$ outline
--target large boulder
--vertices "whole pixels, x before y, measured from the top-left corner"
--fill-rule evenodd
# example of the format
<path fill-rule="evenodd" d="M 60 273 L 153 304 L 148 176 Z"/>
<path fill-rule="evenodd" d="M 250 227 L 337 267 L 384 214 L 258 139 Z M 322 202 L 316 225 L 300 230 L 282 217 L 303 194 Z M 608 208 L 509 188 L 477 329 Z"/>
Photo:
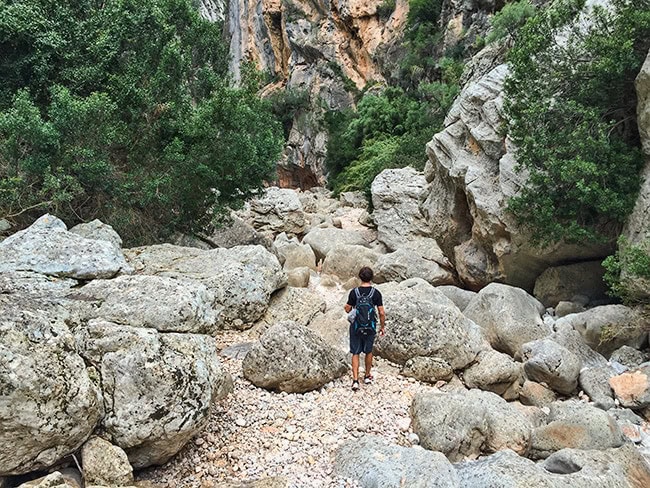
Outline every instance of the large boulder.
<path fill-rule="evenodd" d="M 359 270 L 363 267 L 375 268 L 375 264 L 379 258 L 379 254 L 375 251 L 366 247 L 358 245 L 339 245 L 331 249 L 323 263 L 322 272 L 327 274 L 334 275 L 344 281 L 348 279 L 357 277 Z"/>
<path fill-rule="evenodd" d="M 275 233 L 285 232 L 289 234 L 301 234 L 305 231 L 308 224 L 302 204 L 295 190 L 286 188 L 268 187 L 260 197 L 250 201 L 249 217 L 255 229 L 263 231 L 271 231 Z"/>
<path fill-rule="evenodd" d="M 616 397 L 622 406 L 634 409 L 642 409 L 650 406 L 650 363 L 646 363 L 638 368 L 609 379 L 609 383 L 613 390 Z"/>
<path fill-rule="evenodd" d="M 16 296 L 0 296 L 0 423 L 0 476 L 20 474 L 47 468 L 76 451 L 93 432 L 102 415 L 102 398 L 98 387 L 91 379 L 92 374 L 76 351 L 74 337 L 66 325 L 67 313 L 54 304 L 31 300 L 25 301 Z"/>
<path fill-rule="evenodd" d="M 469 304 L 464 311 L 464 315 L 481 326 L 487 339 L 494 348 L 515 357 L 520 357 L 522 345 L 531 341 L 544 338 L 552 333 L 550 326 L 543 321 L 541 316 L 544 311 L 543 305 L 523 290 L 512 286 L 496 283 L 492 283 L 480 291 Z"/>
<path fill-rule="evenodd" d="M 7 272 L 0 272 L 0 295 L 16 294 L 21 296 L 46 297 L 54 298 L 66 295 L 71 289 L 79 284 L 77 280 L 66 278 L 59 278 L 29 271 L 11 271 Z"/>
<path fill-rule="evenodd" d="M 109 241 L 89 239 L 68 231 L 66 225 L 58 218 L 45 214 L 25 230 L 15 233 L 0 243 L 0 272 L 13 271 L 31 271 L 52 276 L 85 280 L 101 278 L 110 278 L 120 273 L 127 273 L 131 271 L 121 250 Z"/>
<path fill-rule="evenodd" d="M 409 250 L 403 248 L 390 253 L 380 256 L 376 264 L 375 275 L 374 282 L 379 283 L 394 281 L 401 281 L 412 278 L 421 278 L 435 286 L 442 285 L 452 285 L 456 283 L 455 275 L 448 269 L 443 267 L 436 262 L 427 259 Z"/>
<path fill-rule="evenodd" d="M 599 451 L 589 450 L 564 449 L 552 455 L 540 464 L 519 456 L 508 450 L 496 453 L 476 461 L 472 461 L 455 464 L 462 486 L 474 488 L 590 488 L 598 487 L 607 488 L 642 488 L 648 485 L 649 471 L 647 464 L 632 445 L 627 444 L 619 448 Z"/>
<path fill-rule="evenodd" d="M 244 377 L 259 387 L 293 393 L 301 393 L 319 388 L 349 371 L 346 355 L 341 351 L 333 348 L 312 330 L 295 322 L 281 322 L 268 329 L 252 347 L 244 359 L 242 366 Z"/>
<path fill-rule="evenodd" d="M 603 280 L 604 270 L 600 260 L 547 268 L 535 281 L 534 294 L 545 306 L 554 307 L 561 301 L 571 301 L 574 296 L 579 295 L 586 296 L 590 302 L 596 302 L 607 299 L 607 286 Z"/>
<path fill-rule="evenodd" d="M 286 285 L 287 277 L 276 257 L 261 246 L 239 246 L 228 249 L 217 249 L 207 250 L 163 244 L 125 250 L 129 260 L 139 274 L 164 276 L 181 279 L 194 279 L 202 283 L 215 297 L 213 305 L 218 317 L 217 326 L 227 328 L 242 328 L 249 327 L 265 313 L 272 293 Z"/>
<path fill-rule="evenodd" d="M 214 247 L 229 248 L 244 245 L 260 245 L 270 250 L 272 247 L 271 239 L 255 229 L 252 225 L 234 212 L 231 212 L 229 216 L 215 228 L 209 236 L 205 236 L 204 240 L 208 241 Z M 187 245 L 178 242 L 177 245 Z M 196 248 L 202 246 L 192 246 Z"/>
<path fill-rule="evenodd" d="M 587 345 L 583 337 L 578 331 L 574 330 L 570 323 L 564 323 L 559 321 L 554 324 L 555 332 L 549 338 L 575 354 L 581 360 L 583 367 L 601 367 L 607 365 L 607 361 L 603 355 L 595 351 Z"/>
<path fill-rule="evenodd" d="M 454 371 L 446 361 L 440 358 L 424 356 L 419 356 L 410 359 L 407 361 L 401 371 L 402 376 L 412 377 L 424 382 L 436 384 L 439 381 L 450 381 L 454 375 Z"/>
<path fill-rule="evenodd" d="M 472 291 L 463 289 L 456 286 L 450 285 L 445 286 L 438 286 L 437 289 L 450 299 L 461 311 L 464 311 L 469 304 L 476 295 L 477 293 Z"/>
<path fill-rule="evenodd" d="M 647 340 L 648 334 L 643 325 L 642 315 L 634 309 L 621 305 L 606 305 L 593 308 L 581 313 L 573 314 L 563 317 L 557 321 L 556 327 L 570 326 L 581 334 L 585 341 L 591 348 L 607 357 L 614 351 L 624 345 L 630 346 L 639 349 Z"/>
<path fill-rule="evenodd" d="M 378 437 L 365 435 L 359 439 L 354 439 L 346 442 L 337 451 L 335 461 L 335 471 L 338 476 L 355 480 L 362 488 L 400 488 L 404 487 L 417 488 L 460 488 L 458 477 L 452 465 L 443 454 L 416 447 L 408 448 L 389 443 Z"/>
<path fill-rule="evenodd" d="M 117 249 L 121 249 L 123 241 L 117 232 L 109 225 L 104 223 L 97 219 L 87 223 L 82 223 L 70 228 L 70 232 L 74 233 L 80 236 L 88 239 L 101 240 L 107 241 L 113 244 Z"/>
<path fill-rule="evenodd" d="M 163 332 L 215 333 L 217 317 L 212 307 L 214 297 L 205 286 L 196 281 L 179 279 L 163 276 L 133 275 L 134 276 L 122 276 L 109 280 L 94 280 L 83 287 L 72 292 L 68 296 L 82 321 L 99 318 L 115 323 L 137 327 L 148 327 Z"/>
<path fill-rule="evenodd" d="M 264 315 L 257 324 L 262 332 L 279 322 L 292 321 L 307 326 L 315 316 L 325 311 L 326 307 L 326 303 L 320 295 L 308 289 L 302 288 L 287 287 L 276 292 L 271 298 L 269 307 Z"/>
<path fill-rule="evenodd" d="M 430 243 L 432 247 L 437 248 L 438 260 L 446 260 L 435 242 L 431 237 L 431 230 L 420 208 L 428 193 L 428 185 L 423 174 L 410 167 L 399 169 L 388 169 L 381 172 L 373 181 L 371 188 L 373 207 L 373 217 L 376 223 L 378 232 L 378 240 L 387 246 L 388 250 L 407 249 L 413 250 L 419 248 L 422 241 Z"/>
<path fill-rule="evenodd" d="M 360 232 L 341 229 L 333 227 L 325 227 L 323 228 L 315 228 L 309 231 L 304 237 L 302 242 L 311 246 L 318 260 L 324 260 L 331 250 L 340 245 L 353 245 L 369 247 L 369 243 L 364 238 Z"/>
<path fill-rule="evenodd" d="M 555 452 L 565 448 L 586 449 L 604 449 L 621 446 L 624 442 L 624 437 L 615 419 L 602 410 L 587 404 L 575 401 L 551 403 L 546 425 L 536 428 L 531 434 L 530 457 L 536 459 L 546 458 Z"/>
<path fill-rule="evenodd" d="M 503 134 L 502 127 L 505 123 L 502 108 L 504 102 L 503 85 L 509 71 L 506 64 L 488 65 L 488 69 L 474 69 L 474 75 L 463 88 L 446 117 L 443 130 L 433 136 L 433 140 L 427 145 L 428 162 L 424 173 L 430 185 L 427 198 L 422 207 L 433 235 L 447 256 L 452 257 L 460 278 L 466 286 L 478 289 L 496 280 L 532 291 L 535 279 L 548 267 L 564 262 L 602 258 L 612 252 L 611 244 L 559 244 L 541 249 L 535 246 L 528 231 L 516 223 L 507 210 L 507 202 L 525 182 L 526 174 L 516 171 L 516 148 Z M 478 53 L 474 59 L 479 59 L 485 53 Z"/>
<path fill-rule="evenodd" d="M 529 419 L 513 406 L 494 393 L 477 390 L 470 390 L 465 392 L 451 393 L 428 393 L 424 392 L 416 394 L 411 407 L 413 431 L 418 434 L 422 446 L 428 449 L 444 453 L 452 462 L 461 460 L 465 457 L 476 457 L 481 454 L 494 452 L 505 449 L 511 449 L 521 454 L 527 451 L 531 433 L 533 426 Z"/>
<path fill-rule="evenodd" d="M 325 313 L 319 313 L 314 316 L 309 323 L 308 327 L 319 335 L 328 344 L 332 347 L 340 350 L 345 353 L 349 353 L 350 349 L 349 344 L 349 332 L 350 324 L 347 319 L 347 315 L 343 310 L 343 304 L 341 307 L 328 309 Z"/>
<path fill-rule="evenodd" d="M 297 238 L 289 238 L 285 233 L 281 233 L 276 238 L 274 242 L 274 246 L 278 257 L 285 270 L 289 270 L 302 267 L 306 267 L 316 270 L 316 258 L 312 249 L 309 245 L 300 243 Z"/>
<path fill-rule="evenodd" d="M 580 373 L 579 378 L 579 382 L 580 386 L 584 392 L 590 399 L 596 407 L 606 410 L 613 408 L 615 404 L 613 392 L 608 381 L 617 374 L 611 366 L 603 366 L 594 368 L 583 368 Z"/>
<path fill-rule="evenodd" d="M 101 426 L 111 442 L 125 450 L 133 467 L 137 469 L 152 465 L 165 463 L 206 425 L 212 403 L 224 397 L 232 386 L 232 380 L 219 363 L 214 339 L 204 335 L 168 333 L 160 333 L 156 330 L 126 326 L 99 320 L 91 320 L 86 326 L 78 328 L 75 334 L 79 350 L 85 359 L 96 367 L 102 387 L 105 413 Z"/>
<path fill-rule="evenodd" d="M 522 359 L 524 363 L 524 370 L 528 378 L 539 383 L 546 383 L 550 388 L 559 393 L 569 395 L 576 389 L 582 364 L 580 358 L 564 347 L 550 339 L 530 341 L 522 346 Z"/>
<path fill-rule="evenodd" d="M 375 352 L 380 356 L 403 365 L 408 359 L 420 356 L 438 357 L 448 362 L 453 369 L 461 369 L 473 362 L 480 351 L 489 348 L 476 324 L 464 316 L 450 300 L 434 287 L 423 280 L 415 278 L 398 283 L 386 283 L 376 287 L 381 291 L 386 308 L 390 310 L 390 317 L 387 321 L 385 336 L 379 337 L 375 343 Z"/>
<path fill-rule="evenodd" d="M 515 362 L 509 355 L 492 350 L 488 350 L 480 353 L 477 358 L 477 362 L 466 369 L 463 373 L 463 381 L 468 388 L 478 388 L 482 390 L 490 391 L 510 399 L 518 397 L 518 390 L 523 382 L 523 371 L 521 363 Z"/>

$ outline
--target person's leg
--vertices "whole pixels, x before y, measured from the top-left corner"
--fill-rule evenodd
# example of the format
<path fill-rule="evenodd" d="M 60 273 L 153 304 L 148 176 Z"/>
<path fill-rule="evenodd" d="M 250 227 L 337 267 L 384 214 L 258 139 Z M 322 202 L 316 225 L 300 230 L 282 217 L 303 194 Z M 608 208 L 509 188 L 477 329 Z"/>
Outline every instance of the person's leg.
<path fill-rule="evenodd" d="M 373 356 L 372 352 L 370 352 L 365 354 L 365 377 L 367 377 L 371 376 L 371 372 Z"/>
<path fill-rule="evenodd" d="M 352 368 L 353 380 L 356 381 L 358 380 L 359 364 L 359 354 L 353 354 L 352 357 Z"/>

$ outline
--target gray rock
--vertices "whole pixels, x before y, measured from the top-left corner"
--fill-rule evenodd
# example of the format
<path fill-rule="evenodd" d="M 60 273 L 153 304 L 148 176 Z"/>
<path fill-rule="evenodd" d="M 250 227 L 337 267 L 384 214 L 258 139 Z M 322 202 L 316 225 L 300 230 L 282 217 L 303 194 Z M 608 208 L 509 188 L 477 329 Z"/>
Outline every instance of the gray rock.
<path fill-rule="evenodd" d="M 260 245 L 264 247 L 268 250 L 271 250 L 272 246 L 271 240 L 266 236 L 257 230 L 249 223 L 234 212 L 231 212 L 227 219 L 219 224 L 209 236 L 206 236 L 206 240 L 210 242 L 214 247 L 229 248 L 245 245 Z M 181 242 L 177 242 L 178 245 L 186 245 Z M 192 246 L 203 248 L 202 246 Z"/>
<path fill-rule="evenodd" d="M 562 394 L 569 395 L 576 389 L 582 364 L 580 358 L 561 345 L 549 339 L 528 342 L 522 346 L 522 358 L 525 372 L 528 378 L 535 381 L 545 383 L 552 389 Z"/>
<path fill-rule="evenodd" d="M 590 486 L 610 486 L 615 487 L 622 486 L 639 487 L 650 486 L 650 466 L 633 445 L 627 443 L 618 448 L 596 450 L 564 449 L 549 456 L 542 464 L 543 468 L 549 472 L 564 475 L 570 475 L 574 473 L 600 473 L 600 479 L 603 483 L 596 483 Z M 597 477 L 594 481 L 600 480 Z M 605 484 L 606 479 L 609 484 Z"/>
<path fill-rule="evenodd" d="M 612 353 L 610 357 L 610 361 L 619 363 L 630 368 L 636 367 L 650 360 L 650 355 L 637 349 L 627 346 L 622 346 Z"/>
<path fill-rule="evenodd" d="M 535 281 L 534 295 L 547 307 L 555 307 L 560 301 L 570 301 L 572 297 L 578 294 L 587 296 L 591 302 L 607 299 L 607 285 L 603 282 L 604 269 L 601 264 L 601 260 L 547 268 Z"/>
<path fill-rule="evenodd" d="M 381 283 L 391 281 L 402 281 L 411 278 L 421 278 L 435 286 L 442 285 L 450 285 L 457 282 L 452 272 L 438 264 L 437 262 L 428 260 L 409 250 L 401 248 L 391 253 L 380 256 L 376 263 L 375 283 Z"/>
<path fill-rule="evenodd" d="M 500 281 L 532 291 L 535 280 L 544 269 L 563 262 L 596 259 L 611 253 L 611 245 L 561 244 L 542 249 L 533 245 L 528 230 L 516 223 L 507 211 L 507 202 L 526 181 L 527 173 L 516 171 L 516 147 L 504 136 L 501 128 L 505 121 L 502 112 L 504 100 L 503 85 L 508 73 L 508 65 L 496 63 L 487 70 L 480 70 L 465 84 L 446 117 L 443 130 L 435 135 L 427 147 L 429 161 L 424 169 L 429 185 L 427 200 L 420 206 L 427 217 L 428 227 L 446 255 L 454 256 L 456 268 L 462 281 L 467 288 L 478 289 L 494 281 Z M 476 58 L 484 56 L 482 51 Z"/>
<path fill-rule="evenodd" d="M 555 324 L 555 331 L 549 338 L 566 348 L 582 360 L 583 367 L 599 367 L 607 365 L 607 360 L 599 353 L 595 351 L 586 344 L 581 334 L 572 328 L 570 324 L 559 322 Z"/>
<path fill-rule="evenodd" d="M 263 315 L 268 307 L 271 293 L 287 285 L 287 275 L 282 269 L 276 257 L 261 246 L 239 246 L 229 249 L 214 249 L 207 251 L 199 249 L 164 244 L 130 249 L 125 251 L 131 263 L 140 274 L 165 276 L 180 279 L 191 279 L 199 281 L 215 296 L 213 306 L 218 318 L 217 326 L 221 328 L 242 328 L 249 327 Z"/>
<path fill-rule="evenodd" d="M 593 308 L 581 313 L 569 315 L 558 320 L 555 326 L 560 327 L 566 325 L 570 326 L 581 334 L 586 342 L 591 348 L 607 357 L 614 351 L 624 345 L 639 348 L 647 341 L 647 332 L 642 325 L 643 321 L 638 311 L 622 305 L 606 305 Z"/>
<path fill-rule="evenodd" d="M 325 259 L 331 250 L 340 245 L 351 245 L 368 247 L 369 245 L 360 232 L 327 227 L 329 228 L 316 228 L 309 231 L 304 237 L 302 242 L 312 247 L 317 259 Z"/>
<path fill-rule="evenodd" d="M 580 313 L 586 311 L 583 305 L 579 303 L 570 301 L 559 301 L 555 308 L 555 315 L 560 318 L 574 313 Z"/>
<path fill-rule="evenodd" d="M 11 223 L 8 220 L 4 219 L 0 219 L 0 232 L 5 232 L 11 229 L 12 227 Z"/>
<path fill-rule="evenodd" d="M 270 187 L 264 190 L 263 195 L 256 199 L 250 200 L 250 217 L 254 228 L 263 231 L 284 232 L 292 234 L 302 234 L 305 230 L 308 223 L 302 204 L 295 191 L 287 188 Z"/>
<path fill-rule="evenodd" d="M 109 280 L 94 280 L 80 289 L 74 291 L 67 296 L 72 302 L 82 321 L 98 318 L 123 325 L 152 328 L 162 332 L 185 332 L 213 334 L 216 330 L 217 316 L 212 308 L 214 297 L 201 283 L 191 280 L 183 280 L 162 276 L 132 275 L 134 276 L 122 276 Z"/>
<path fill-rule="evenodd" d="M 417 278 L 397 283 L 390 283 L 379 285 L 386 307 L 390 309 L 390 317 L 387 321 L 385 336 L 376 338 L 375 352 L 382 357 L 403 365 L 408 359 L 420 356 L 438 357 L 448 362 L 453 369 L 462 369 L 474 361 L 479 352 L 489 347 L 482 336 L 480 328 L 473 322 L 465 317 L 452 302 L 433 286 L 423 280 Z"/>
<path fill-rule="evenodd" d="M 335 461 L 335 471 L 338 476 L 356 480 L 362 488 L 373 488 L 377 487 L 394 488 L 408 487 L 417 488 L 457 488 L 461 486 L 456 473 L 453 467 L 443 454 L 415 447 L 409 448 L 387 443 L 384 439 L 373 436 L 364 437 L 346 442 L 337 451 Z"/>
<path fill-rule="evenodd" d="M 272 297 L 268 308 L 265 314 L 258 323 L 261 332 L 263 332 L 274 324 L 287 321 L 296 322 L 306 327 L 315 316 L 325 311 L 326 307 L 326 303 L 320 295 L 308 289 L 300 288 L 287 287 L 275 293 Z"/>
<path fill-rule="evenodd" d="M 533 340 L 542 339 L 550 335 L 552 331 L 549 326 L 544 323 L 541 316 L 544 311 L 543 305 L 534 298 L 521 289 L 506 285 L 496 283 L 492 283 L 480 291 L 469 304 L 464 311 L 464 315 L 481 326 L 487 339 L 493 347 L 499 351 L 504 352 L 516 358 L 520 356 L 522 345 Z"/>
<path fill-rule="evenodd" d="M 105 224 L 99 220 L 96 219 L 90 222 L 79 224 L 71 228 L 70 227 L 70 232 L 74 233 L 88 239 L 101 240 L 107 241 L 113 244 L 117 249 L 121 249 L 122 245 L 122 240 L 118 233 L 114 230 L 112 226 Z"/>
<path fill-rule="evenodd" d="M 85 483 L 91 485 L 122 486 L 132 485 L 134 480 L 133 475 L 133 469 L 129 463 L 127 455 L 122 449 L 99 437 L 93 437 L 84 444 L 81 450 L 81 461 L 84 475 Z"/>
<path fill-rule="evenodd" d="M 512 451 L 502 451 L 477 461 L 464 462 L 454 465 L 461 481 L 461 486 L 475 488 L 615 488 L 640 488 L 647 485 L 648 470 L 639 454 L 634 452 L 634 447 L 627 445 L 619 448 L 600 451 L 590 450 L 580 451 L 572 449 L 564 449 L 552 455 L 542 464 L 537 464 L 528 459 L 518 456 Z"/>
<path fill-rule="evenodd" d="M 260 341 L 254 344 L 242 363 L 244 377 L 259 387 L 293 393 L 301 393 L 319 388 L 344 374 L 348 371 L 347 357 L 342 352 L 331 347 L 323 339 L 310 329 L 294 322 L 282 322 L 273 326 L 261 336 Z"/>
<path fill-rule="evenodd" d="M 356 245 L 339 245 L 330 249 L 328 254 L 323 263 L 322 272 L 328 274 L 337 276 L 342 280 L 344 280 L 357 277 L 359 271 L 362 267 L 366 267 L 374 268 L 379 258 L 379 254 L 373 250 L 364 246 Z"/>
<path fill-rule="evenodd" d="M 399 169 L 388 169 L 381 172 L 373 181 L 371 188 L 373 207 L 373 217 L 377 225 L 378 235 L 378 240 L 386 245 L 392 251 L 404 246 L 404 244 L 422 237 L 431 238 L 431 231 L 424 216 L 420 210 L 421 203 L 426 199 L 428 186 L 423 174 L 410 167 Z"/>
<path fill-rule="evenodd" d="M 470 390 L 465 392 L 449 393 L 417 393 L 411 407 L 411 412 L 413 431 L 418 434 L 422 446 L 428 449 L 444 453 L 452 462 L 461 460 L 466 456 L 475 457 L 480 454 L 494 452 L 505 449 L 511 449 L 522 454 L 527 450 L 533 426 L 528 419 L 514 407 L 495 394 L 478 390 Z"/>
<path fill-rule="evenodd" d="M 548 387 L 534 381 L 526 380 L 523 384 L 520 392 L 519 393 L 519 399 L 522 404 L 542 408 L 556 401 L 558 396 Z"/>
<path fill-rule="evenodd" d="M 337 349 L 345 353 L 349 353 L 350 349 L 349 344 L 349 324 L 347 317 L 343 310 L 343 305 L 338 309 L 330 309 L 323 313 L 318 314 L 309 322 L 308 327 L 315 332 L 328 344 L 332 347 Z"/>
<path fill-rule="evenodd" d="M 623 407 L 641 410 L 650 406 L 650 363 L 646 363 L 633 370 L 610 378 L 609 382 L 616 398 Z"/>
<path fill-rule="evenodd" d="M 0 272 L 0 294 L 17 294 L 24 296 L 60 297 L 69 293 L 70 289 L 78 285 L 78 281 L 66 278 L 59 278 L 28 271 L 11 271 L 9 272 Z"/>
<path fill-rule="evenodd" d="M 287 271 L 287 276 L 288 278 L 287 283 L 289 287 L 308 288 L 311 277 L 311 273 L 309 268 L 305 267 L 299 267 Z"/>
<path fill-rule="evenodd" d="M 2 352 L 0 356 L 0 416 L 2 427 L 0 431 L 0 476 L 20 474 L 47 468 L 74 452 L 81 446 L 94 430 L 102 415 L 102 400 L 98 387 L 94 384 L 81 356 L 75 350 L 74 338 L 66 324 L 67 313 L 55 304 L 12 296 L 0 296 L 0 348 Z"/>
<path fill-rule="evenodd" d="M 77 345 L 86 361 L 95 364 L 101 380 L 105 411 L 101 426 L 113 443 L 126 451 L 130 462 L 135 469 L 166 462 L 182 448 L 191 438 L 205 426 L 213 402 L 224 397 L 232 387 L 232 380 L 219 363 L 214 339 L 203 335 L 168 333 L 161 334 L 154 330 L 125 326 L 98 320 L 91 320 L 88 325 L 76 331 Z"/>
<path fill-rule="evenodd" d="M 436 288 L 440 291 L 451 300 L 452 300 L 461 311 L 464 311 L 469 304 L 476 295 L 477 293 L 472 291 L 463 289 L 455 286 L 446 285 L 444 286 L 439 286 Z"/>
<path fill-rule="evenodd" d="M 357 191 L 352 191 L 348 192 L 341 192 L 339 196 L 339 200 L 342 205 L 346 207 L 362 208 L 365 209 L 368 207 L 368 202 L 363 192 Z"/>
<path fill-rule="evenodd" d="M 306 244 L 300 244 L 296 238 L 289 239 L 285 233 L 281 233 L 275 239 L 274 244 L 278 257 L 285 270 L 289 270 L 301 267 L 306 267 L 316 270 L 316 257 L 311 247 Z"/>
<path fill-rule="evenodd" d="M 12 235 L 0 243 L 0 272 L 13 271 L 31 271 L 47 275 L 84 280 L 102 278 L 110 278 L 120 273 L 132 272 L 127 263 L 121 250 L 108 241 L 88 239 L 68 231 L 64 223 L 52 215 L 44 215 L 28 228 Z"/>
<path fill-rule="evenodd" d="M 580 386 L 589 397 L 595 406 L 604 410 L 608 410 L 614 407 L 614 396 L 608 380 L 617 374 L 610 366 L 596 368 L 585 368 L 580 373 L 579 380 Z"/>
<path fill-rule="evenodd" d="M 81 488 L 81 485 L 78 485 L 65 477 L 60 471 L 55 471 L 47 475 L 31 481 L 19 485 L 18 488 Z"/>
<path fill-rule="evenodd" d="M 521 383 L 523 383 L 523 371 L 521 363 L 517 363 L 508 355 L 492 350 L 480 352 L 477 358 L 477 362 L 465 370 L 463 374 L 463 380 L 468 388 L 477 388 L 484 390 L 493 392 L 501 396 L 505 395 L 510 399 L 516 398 L 518 391 Z M 506 395 L 507 391 L 510 395 Z"/>
<path fill-rule="evenodd" d="M 624 437 L 616 421 L 604 411 L 593 406 L 575 401 L 551 403 L 547 425 L 534 429 L 532 433 L 529 456 L 534 459 L 543 459 L 555 452 L 565 448 L 586 449 L 604 449 L 621 446 L 624 441 Z"/>
<path fill-rule="evenodd" d="M 401 374 L 408 377 L 413 377 L 420 381 L 434 384 L 440 381 L 449 381 L 453 377 L 454 372 L 450 365 L 445 360 L 434 357 L 419 356 L 409 359 L 401 370 Z"/>

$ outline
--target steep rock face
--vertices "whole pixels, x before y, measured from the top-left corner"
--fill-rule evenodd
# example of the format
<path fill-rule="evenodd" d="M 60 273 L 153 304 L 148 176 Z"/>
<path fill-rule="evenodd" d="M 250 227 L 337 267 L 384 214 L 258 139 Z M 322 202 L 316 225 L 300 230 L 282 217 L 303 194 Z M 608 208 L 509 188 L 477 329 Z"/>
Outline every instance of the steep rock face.
<path fill-rule="evenodd" d="M 515 147 L 502 133 L 504 96 L 503 85 L 508 73 L 507 64 L 500 64 L 502 56 L 498 46 L 489 46 L 472 60 L 466 71 L 471 75 L 447 116 L 444 130 L 436 134 L 427 146 L 429 161 L 424 172 L 431 185 L 430 194 L 423 206 L 435 238 L 447 256 L 453 260 L 460 277 L 469 288 L 479 288 L 493 281 L 500 281 L 532 291 L 535 278 L 548 267 L 559 263 L 601 258 L 611 251 L 610 245 L 575 245 L 559 244 L 540 249 L 531 246 L 530 235 L 518 226 L 505 210 L 509 198 L 515 195 L 524 182 L 527 175 L 516 171 Z"/>
<path fill-rule="evenodd" d="M 278 167 L 279 186 L 307 188 L 324 185 L 326 181 L 324 164 L 328 137 L 324 124 L 325 109 L 342 109 L 354 105 L 353 92 L 371 82 L 383 82 L 382 58 L 396 54 L 385 47 L 400 39 L 408 11 L 408 0 L 397 0 L 394 12 L 388 19 L 380 18 L 376 10 L 384 0 L 336 0 L 202 0 L 199 7 L 202 15 L 212 21 L 224 19 L 230 44 L 230 70 L 235 80 L 240 80 L 243 63 L 250 62 L 274 80 L 262 92 L 262 97 L 284 89 L 305 96 L 307 105 L 296 113 L 289 132 L 288 142 Z"/>

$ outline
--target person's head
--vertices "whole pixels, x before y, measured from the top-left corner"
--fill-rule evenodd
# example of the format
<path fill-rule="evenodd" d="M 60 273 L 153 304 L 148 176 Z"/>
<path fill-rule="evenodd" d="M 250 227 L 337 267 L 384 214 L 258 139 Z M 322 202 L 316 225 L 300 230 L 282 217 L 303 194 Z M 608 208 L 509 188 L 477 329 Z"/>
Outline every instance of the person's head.
<path fill-rule="evenodd" d="M 371 268 L 367 267 L 362 267 L 360 270 L 358 275 L 362 282 L 370 282 L 373 278 L 374 274 Z"/>

